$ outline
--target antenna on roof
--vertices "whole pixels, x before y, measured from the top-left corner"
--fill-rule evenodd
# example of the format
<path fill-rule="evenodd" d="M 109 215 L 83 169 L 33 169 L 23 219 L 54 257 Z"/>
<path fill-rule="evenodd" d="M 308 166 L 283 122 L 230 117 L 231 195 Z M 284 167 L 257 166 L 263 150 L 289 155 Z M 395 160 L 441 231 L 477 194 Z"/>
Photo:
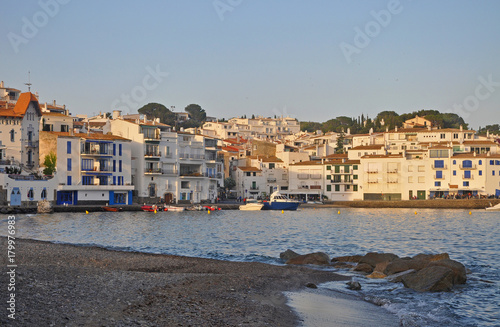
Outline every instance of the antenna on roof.
<path fill-rule="evenodd" d="M 30 88 L 32 84 L 31 82 L 30 84 L 30 71 L 28 71 L 28 83 L 23 83 L 28 86 L 28 92 L 30 92 Z"/>

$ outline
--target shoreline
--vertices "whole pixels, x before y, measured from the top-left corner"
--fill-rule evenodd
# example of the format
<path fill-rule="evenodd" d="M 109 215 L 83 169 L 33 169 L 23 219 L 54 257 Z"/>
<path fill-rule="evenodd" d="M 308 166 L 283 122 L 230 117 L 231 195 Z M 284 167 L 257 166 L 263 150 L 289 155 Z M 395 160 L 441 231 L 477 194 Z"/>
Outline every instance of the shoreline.
<path fill-rule="evenodd" d="M 298 208 L 310 209 L 333 208 L 392 208 L 423 209 L 460 209 L 479 210 L 500 203 L 500 199 L 434 199 L 430 200 L 408 200 L 386 201 L 371 201 L 367 200 L 351 201 L 327 201 L 323 204 L 303 203 Z M 101 205 L 75 205 L 69 206 L 55 205 L 53 208 L 55 212 L 104 212 Z M 36 213 L 37 207 L 20 207 L 0 206 L 0 212 L 4 214 L 17 213 Z M 218 203 L 213 205 L 219 207 L 223 210 L 238 210 L 241 203 Z M 122 211 L 141 211 L 141 204 L 135 204 L 131 205 L 114 205 L 111 207 L 119 207 L 123 209 Z M 176 205 L 187 207 L 192 205 Z"/>
<path fill-rule="evenodd" d="M 292 311 L 285 293 L 292 292 L 300 298 L 306 296 L 309 302 L 318 299 L 305 287 L 307 283 L 319 284 L 330 281 L 347 281 L 351 278 L 328 271 L 317 270 L 301 266 L 281 266 L 252 262 L 234 262 L 179 256 L 110 250 L 99 247 L 91 247 L 16 238 L 16 321 L 9 320 L 5 312 L 0 318 L 0 324 L 7 323 L 17 325 L 80 325 L 95 326 L 104 325 L 123 326 L 136 324 L 143 326 L 170 325 L 214 326 L 298 326 L 302 318 L 312 312 L 306 305 L 295 307 L 297 312 Z M 365 309 L 363 300 L 350 299 L 350 312 L 335 310 L 328 317 L 337 321 L 350 321 L 355 325 L 354 316 L 370 320 L 371 313 Z M 380 309 L 380 314 L 389 318 L 394 318 L 392 314 L 369 303 L 375 311 Z M 1 278 L 0 289 L 7 289 L 7 278 Z M 2 248 L 7 249 L 7 238 L 2 236 L 0 242 Z M 333 292 L 329 295 L 334 303 L 340 296 Z M 7 257 L 2 255 L 3 268 L 7 266 Z M 1 299 L 7 301 L 7 293 Z"/>

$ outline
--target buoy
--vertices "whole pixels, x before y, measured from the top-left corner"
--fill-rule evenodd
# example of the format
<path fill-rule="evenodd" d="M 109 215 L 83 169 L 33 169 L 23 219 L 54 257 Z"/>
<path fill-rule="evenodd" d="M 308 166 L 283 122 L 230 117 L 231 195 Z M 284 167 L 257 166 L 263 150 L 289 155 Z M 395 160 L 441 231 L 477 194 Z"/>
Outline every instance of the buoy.
<path fill-rule="evenodd" d="M 222 208 L 218 208 L 219 212 L 221 209 Z"/>
<path fill-rule="evenodd" d="M 210 210 L 208 210 L 208 214 L 210 214 Z"/>
<path fill-rule="evenodd" d="M 154 212 L 156 215 L 157 212 L 155 208 Z"/>
<path fill-rule="evenodd" d="M 284 212 L 284 210 L 282 210 L 282 215 Z"/>
<path fill-rule="evenodd" d="M 86 211 L 86 215 L 87 214 L 90 212 Z"/>
<path fill-rule="evenodd" d="M 341 213 L 339 209 L 338 214 L 340 214 Z"/>
<path fill-rule="evenodd" d="M 471 211 L 470 210 L 469 215 L 471 215 Z"/>
<path fill-rule="evenodd" d="M 415 211 L 415 216 L 417 213 L 417 211 Z"/>

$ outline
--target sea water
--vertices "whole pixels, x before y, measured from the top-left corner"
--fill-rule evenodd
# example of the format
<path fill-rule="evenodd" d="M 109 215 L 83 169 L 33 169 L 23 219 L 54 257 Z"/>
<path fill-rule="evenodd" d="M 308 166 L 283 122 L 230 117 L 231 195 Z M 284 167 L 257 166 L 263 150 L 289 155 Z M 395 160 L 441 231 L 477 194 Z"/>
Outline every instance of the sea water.
<path fill-rule="evenodd" d="M 16 215 L 16 237 L 89 246 L 93 245 L 120 250 L 159 253 L 237 261 L 249 261 L 280 264 L 279 253 L 289 249 L 302 254 L 320 251 L 327 253 L 330 257 L 378 252 L 390 252 L 402 257 L 425 253 L 448 253 L 452 259 L 463 263 L 469 271 L 467 283 L 456 287 L 451 292 L 435 293 L 419 293 L 384 280 L 370 280 L 356 273 L 347 270 L 327 269 L 351 276 L 362 284 L 361 292 L 348 291 L 344 282 L 324 283 L 321 287 L 359 296 L 364 299 L 382 306 L 399 317 L 403 326 L 500 326 L 500 213 L 478 210 L 386 209 L 330 209 L 309 208 L 291 212 L 271 211 L 237 211 L 160 213 L 130 212 L 62 213 L 37 215 Z M 0 221 L 2 225 L 7 226 L 7 216 Z M 7 228 L 2 228 L 0 235 L 6 235 Z"/>

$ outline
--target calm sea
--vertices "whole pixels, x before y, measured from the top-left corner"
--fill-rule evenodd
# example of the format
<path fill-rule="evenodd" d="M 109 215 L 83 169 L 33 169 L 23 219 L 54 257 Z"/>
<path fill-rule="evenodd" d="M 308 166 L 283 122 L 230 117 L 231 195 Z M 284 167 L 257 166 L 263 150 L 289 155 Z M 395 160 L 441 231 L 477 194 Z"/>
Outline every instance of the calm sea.
<path fill-rule="evenodd" d="M 379 280 L 370 280 L 348 271 L 338 271 L 352 276 L 364 286 L 362 292 L 357 294 L 366 300 L 382 305 L 391 312 L 397 315 L 404 326 L 500 326 L 500 213 L 477 210 L 471 212 L 464 210 L 423 210 L 397 209 L 339 209 L 308 209 L 291 212 L 250 212 L 238 211 L 163 213 L 126 212 L 122 213 L 60 213 L 48 215 L 18 215 L 16 223 L 16 237 L 84 245 L 96 245 L 114 249 L 179 255 L 237 261 L 253 261 L 280 264 L 279 253 L 288 249 L 301 253 L 324 251 L 331 257 L 376 252 L 390 252 L 402 256 L 411 256 L 421 253 L 448 253 L 452 259 L 462 262 L 470 272 L 467 283 L 447 293 L 417 293 L 404 288 L 401 284 L 394 284 Z M 345 287 L 343 282 L 321 284 L 321 287 L 352 294 Z M 0 222 L 5 227 L 7 223 L 6 216 Z M 0 234 L 5 236 L 7 228 L 2 228 Z"/>

